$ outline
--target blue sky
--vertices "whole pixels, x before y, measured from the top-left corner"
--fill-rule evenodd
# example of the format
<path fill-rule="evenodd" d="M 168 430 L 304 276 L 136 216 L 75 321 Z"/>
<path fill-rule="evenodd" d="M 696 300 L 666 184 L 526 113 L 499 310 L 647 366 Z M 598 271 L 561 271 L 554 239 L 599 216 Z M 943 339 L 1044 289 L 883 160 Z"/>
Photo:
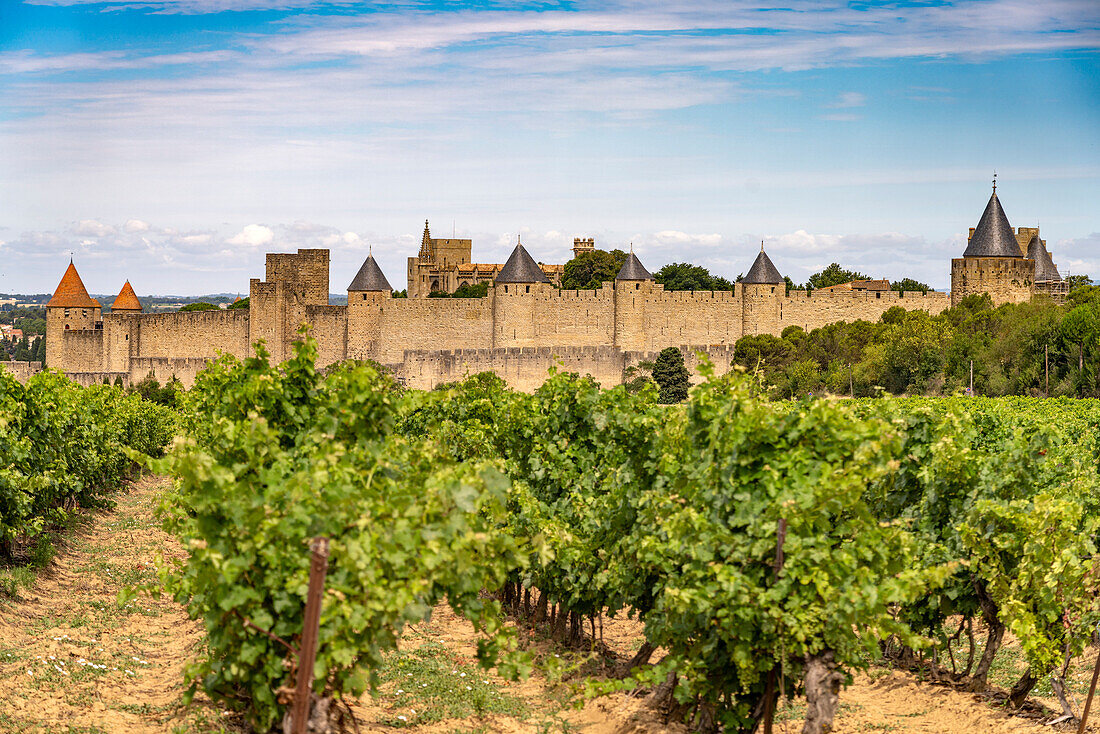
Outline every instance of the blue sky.
<path fill-rule="evenodd" d="M 633 246 L 648 267 L 689 259 L 730 278 L 748 269 L 762 239 L 778 268 L 798 281 L 832 261 L 892 280 L 911 275 L 941 289 L 986 203 L 995 168 L 1001 199 L 1013 226 L 1039 226 L 1062 272 L 1100 274 L 1100 4 L 1093 0 L 840 3 L 793 0 L 775 6 L 731 0 L 607 2 L 357 2 L 290 0 L 1 0 L 0 16 L 0 291 L 49 292 L 56 286 L 71 251 L 90 291 L 115 293 L 128 277 L 140 295 L 246 291 L 249 277 L 262 277 L 264 252 L 322 246 L 332 248 L 331 291 L 341 292 L 371 246 L 392 283 L 404 286 L 405 258 L 416 253 L 425 217 L 436 233 L 473 237 L 475 261 L 503 262 L 519 234 L 538 260 L 564 262 L 574 236 L 592 236 L 602 248 Z"/>

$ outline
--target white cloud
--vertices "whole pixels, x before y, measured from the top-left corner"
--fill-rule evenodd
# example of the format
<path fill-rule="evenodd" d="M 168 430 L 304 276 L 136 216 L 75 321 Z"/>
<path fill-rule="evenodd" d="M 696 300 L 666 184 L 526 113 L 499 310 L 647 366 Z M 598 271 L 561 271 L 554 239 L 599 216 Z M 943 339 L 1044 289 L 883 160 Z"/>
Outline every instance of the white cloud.
<path fill-rule="evenodd" d="M 250 224 L 245 226 L 242 230 L 232 237 L 227 240 L 227 244 L 255 247 L 270 244 L 274 238 L 274 232 L 266 226 L 254 224 Z"/>
<path fill-rule="evenodd" d="M 139 219 L 128 219 L 123 227 L 124 231 L 130 233 L 147 231 L 151 228 L 149 223 Z"/>
<path fill-rule="evenodd" d="M 72 229 L 73 234 L 84 236 L 101 237 L 117 232 L 115 228 L 92 219 L 79 221 Z"/>
<path fill-rule="evenodd" d="M 842 92 L 834 102 L 826 105 L 827 108 L 846 108 L 861 107 L 866 104 L 866 96 L 858 92 Z"/>

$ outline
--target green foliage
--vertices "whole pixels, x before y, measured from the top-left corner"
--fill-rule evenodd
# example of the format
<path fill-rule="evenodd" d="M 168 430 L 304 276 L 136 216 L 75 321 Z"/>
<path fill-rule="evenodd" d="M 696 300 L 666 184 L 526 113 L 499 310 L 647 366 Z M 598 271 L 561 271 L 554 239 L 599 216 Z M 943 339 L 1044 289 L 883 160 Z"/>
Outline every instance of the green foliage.
<path fill-rule="evenodd" d="M 902 527 L 879 524 L 862 497 L 867 486 L 888 476 L 899 442 L 898 433 L 878 420 L 860 420 L 839 404 L 820 400 L 779 407 L 757 400 L 750 380 L 735 372 L 721 378 L 711 378 L 691 392 L 683 427 L 668 439 L 662 466 L 666 486 L 641 497 L 636 530 L 629 542 L 635 576 L 655 580 L 653 609 L 645 616 L 647 640 L 670 651 L 656 674 L 672 669 L 680 679 L 675 692 L 680 701 L 709 705 L 729 731 L 748 731 L 759 710 L 768 671 L 777 670 L 789 680 L 799 679 L 805 657 L 832 649 L 844 670 L 863 666 L 876 641 L 891 633 L 911 637 L 890 613 L 890 603 L 912 600 L 939 571 L 914 569 L 907 563 L 911 543 Z M 776 569 L 779 520 L 786 522 L 782 569 Z"/>
<path fill-rule="evenodd" d="M 832 263 L 821 271 L 810 276 L 806 284 L 806 289 L 811 290 L 823 288 L 858 280 L 867 280 L 871 277 L 856 271 L 843 269 L 838 263 Z"/>
<path fill-rule="evenodd" d="M 175 432 L 176 424 L 174 412 L 125 394 L 119 389 L 104 385 L 83 388 L 59 374 L 45 371 L 32 377 L 24 387 L 7 372 L 0 369 L 0 556 L 9 556 L 15 540 L 33 537 L 64 518 L 73 507 L 103 505 L 107 496 L 134 467 L 129 451 L 152 455 L 159 454 Z"/>
<path fill-rule="evenodd" d="M 615 249 L 609 252 L 598 249 L 589 252 L 582 253 L 566 263 L 563 268 L 562 289 L 598 289 L 602 283 L 614 281 L 626 260 L 627 255 L 623 250 Z"/>
<path fill-rule="evenodd" d="M 789 398 L 817 383 L 830 392 L 868 396 L 880 388 L 895 394 L 949 395 L 969 389 L 971 360 L 974 365 L 974 393 L 986 395 L 1047 395 L 1055 396 L 1100 397 L 1100 288 L 1089 287 L 1076 289 L 1062 306 L 1046 298 L 995 307 L 987 294 L 969 296 L 937 316 L 896 306 L 886 311 L 878 322 L 837 322 L 807 333 L 791 326 L 780 336 L 747 334 L 736 342 L 734 362 L 751 370 L 761 369 L 773 397 Z"/>
<path fill-rule="evenodd" d="M 399 291 L 392 291 L 391 296 L 394 298 L 406 298 L 408 297 L 407 293 L 407 289 L 403 289 Z"/>
<path fill-rule="evenodd" d="M 916 563 L 922 567 L 950 560 L 963 562 L 941 588 L 904 607 L 903 617 L 925 634 L 936 634 L 951 615 L 970 621 L 980 617 L 991 629 L 1007 627 L 1020 642 L 1033 677 L 1041 679 L 1061 663 L 1063 654 L 1081 652 L 1100 616 L 1095 561 L 1097 529 L 1097 435 L 1100 407 L 1095 401 L 1055 401 L 1024 399 L 919 399 L 899 404 L 894 422 L 905 435 L 897 470 L 868 492 L 873 509 L 884 520 L 901 521 L 913 529 L 917 544 Z M 861 405 L 861 413 L 880 413 L 881 401 Z"/>
<path fill-rule="evenodd" d="M 174 376 L 162 386 L 151 371 L 142 381 L 131 386 L 127 392 L 134 394 L 147 401 L 170 407 L 180 406 L 183 389 L 182 383 Z M 116 378 L 116 384 L 121 382 Z"/>
<path fill-rule="evenodd" d="M 244 297 L 237 300 L 230 304 L 227 308 L 229 310 L 237 309 L 241 309 L 248 310 L 250 307 L 250 297 Z"/>
<path fill-rule="evenodd" d="M 208 310 L 218 310 L 218 306 L 208 302 L 203 302 L 193 302 L 180 307 L 179 312 L 205 311 Z"/>
<path fill-rule="evenodd" d="M 697 291 L 733 291 L 734 285 L 727 280 L 719 276 L 714 276 L 705 268 L 687 263 L 672 263 L 664 266 L 654 274 L 655 281 L 665 287 L 669 291 L 688 290 Z"/>
<path fill-rule="evenodd" d="M 313 686 L 317 695 L 354 698 L 374 684 L 385 653 L 395 648 L 404 625 L 424 620 L 443 599 L 487 635 L 479 644 L 479 657 L 488 665 L 511 639 L 501 627 L 498 603 L 480 596 L 481 589 L 496 588 L 525 561 L 517 541 L 496 529 L 503 525 L 509 482 L 492 461 L 456 462 L 440 442 L 394 433 L 403 399 L 388 377 L 365 363 L 346 363 L 322 376 L 315 368 L 316 342 L 308 339 L 295 343 L 295 355 L 282 365 L 271 366 L 261 343 L 256 356 L 242 362 L 225 356 L 202 372 L 186 399 L 192 413 L 191 436 L 155 467 L 178 475 L 178 489 L 166 503 L 166 528 L 180 539 L 189 554 L 185 566 L 162 568 L 163 584 L 207 627 L 207 653 L 187 674 L 193 690 L 200 686 L 224 704 L 246 711 L 255 728 L 268 731 L 283 713 L 274 691 L 293 682 L 295 659 L 280 640 L 296 647 L 301 635 L 309 566 L 308 541 L 315 536 L 329 537 L 331 544 Z"/>
<path fill-rule="evenodd" d="M 926 293 L 933 290 L 928 285 L 911 278 L 907 277 L 891 283 L 891 290 L 899 292 L 916 292 L 918 291 Z"/>
<path fill-rule="evenodd" d="M 472 285 L 463 283 L 452 293 L 447 293 L 443 291 L 434 291 L 429 294 L 429 298 L 483 298 L 487 296 L 489 285 L 489 280 L 484 282 Z"/>
<path fill-rule="evenodd" d="M 678 348 L 668 347 L 660 352 L 654 364 L 652 371 L 652 378 L 659 387 L 659 401 L 666 404 L 682 402 L 687 397 L 689 385 L 689 374 L 685 366 L 684 357 Z"/>

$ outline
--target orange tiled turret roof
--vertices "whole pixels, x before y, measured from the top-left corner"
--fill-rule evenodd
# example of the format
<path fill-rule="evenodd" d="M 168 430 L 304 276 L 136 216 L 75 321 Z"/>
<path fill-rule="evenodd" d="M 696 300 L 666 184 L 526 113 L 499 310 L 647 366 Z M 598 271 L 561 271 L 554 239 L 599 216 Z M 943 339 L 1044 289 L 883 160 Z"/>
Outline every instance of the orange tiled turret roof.
<path fill-rule="evenodd" d="M 138 299 L 129 281 L 127 280 L 113 303 L 111 308 L 112 312 L 123 311 L 143 311 L 142 305 Z"/>
<path fill-rule="evenodd" d="M 89 295 L 72 262 L 71 261 L 51 299 L 45 307 L 90 308 L 101 308 L 100 303 Z"/>

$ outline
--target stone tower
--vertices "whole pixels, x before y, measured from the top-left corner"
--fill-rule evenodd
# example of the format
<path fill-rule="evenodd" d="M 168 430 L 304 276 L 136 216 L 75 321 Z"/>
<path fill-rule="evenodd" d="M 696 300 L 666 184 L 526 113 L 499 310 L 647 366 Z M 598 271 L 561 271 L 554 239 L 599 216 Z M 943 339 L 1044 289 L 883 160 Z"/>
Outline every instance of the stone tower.
<path fill-rule="evenodd" d="M 988 293 L 995 304 L 1027 302 L 1032 297 L 1036 266 L 1035 261 L 1024 256 L 1016 237 L 998 198 L 994 179 L 992 194 L 976 227 L 971 230 L 963 257 L 953 259 L 951 269 L 951 305 L 955 306 L 968 295 Z"/>
<path fill-rule="evenodd" d="M 51 299 L 46 305 L 46 363 L 49 367 L 57 369 L 67 369 L 66 362 L 64 333 L 68 331 L 83 331 L 94 334 L 97 328 L 101 328 L 101 305 L 97 300 L 90 297 L 72 261 L 71 261 Z"/>
<path fill-rule="evenodd" d="M 110 313 L 103 319 L 104 348 L 106 360 L 105 366 L 108 371 L 123 372 L 128 371 L 131 359 L 140 352 L 140 331 L 138 319 L 144 311 L 128 279 L 112 304 Z"/>
<path fill-rule="evenodd" d="M 782 311 L 782 302 L 786 294 L 786 281 L 767 255 L 761 242 L 761 250 L 748 272 L 741 281 L 743 309 L 742 326 L 742 333 L 746 335 L 769 333 L 777 334 L 781 331 Z"/>
<path fill-rule="evenodd" d="M 643 265 L 631 249 L 614 282 L 614 309 L 615 317 L 613 345 L 625 350 L 644 350 L 646 343 L 646 306 L 655 284 L 654 277 Z"/>
<path fill-rule="evenodd" d="M 594 243 L 594 238 L 574 238 L 573 243 L 573 248 L 574 258 L 586 253 L 592 252 L 595 250 Z"/>
<path fill-rule="evenodd" d="M 493 347 L 518 347 L 539 345 L 538 314 L 545 295 L 553 289 L 553 285 L 539 266 L 518 240 L 517 245 L 495 279 L 493 287 Z"/>
<path fill-rule="evenodd" d="M 371 253 L 364 262 L 348 287 L 347 336 L 347 358 L 365 360 L 374 351 L 381 334 L 381 327 L 385 305 L 392 300 L 392 288 Z"/>

